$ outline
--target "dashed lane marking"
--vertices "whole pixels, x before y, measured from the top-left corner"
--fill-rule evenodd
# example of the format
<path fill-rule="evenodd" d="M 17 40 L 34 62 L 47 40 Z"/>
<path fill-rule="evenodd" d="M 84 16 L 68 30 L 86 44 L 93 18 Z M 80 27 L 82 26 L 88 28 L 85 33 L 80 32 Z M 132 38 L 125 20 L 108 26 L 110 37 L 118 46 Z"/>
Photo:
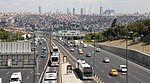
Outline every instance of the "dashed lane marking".
<path fill-rule="evenodd" d="M 102 69 L 101 72 L 104 72 Z"/>
<path fill-rule="evenodd" d="M 26 78 L 29 79 L 29 76 Z"/>
<path fill-rule="evenodd" d="M 112 78 L 110 77 L 112 76 L 108 75 L 109 78 Z"/>
<path fill-rule="evenodd" d="M 5 73 L 8 74 L 9 74 L 9 72 Z"/>
<path fill-rule="evenodd" d="M 33 71 L 30 72 L 33 73 Z"/>

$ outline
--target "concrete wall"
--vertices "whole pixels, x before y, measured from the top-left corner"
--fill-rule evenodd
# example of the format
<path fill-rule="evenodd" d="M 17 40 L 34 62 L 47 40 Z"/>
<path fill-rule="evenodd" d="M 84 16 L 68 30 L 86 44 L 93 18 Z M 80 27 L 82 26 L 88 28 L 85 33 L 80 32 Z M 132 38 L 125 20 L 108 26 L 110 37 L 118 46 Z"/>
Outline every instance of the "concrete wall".
<path fill-rule="evenodd" d="M 150 68 L 150 55 L 144 54 L 137 51 L 132 50 L 128 50 L 127 53 L 129 59 L 134 62 L 140 65 L 144 66 L 148 68 Z M 118 55 L 118 56 L 123 57 L 125 58 L 126 56 L 126 49 L 125 49 L 114 47 L 102 45 L 95 45 L 97 46 L 101 47 L 100 48 L 112 53 Z"/>

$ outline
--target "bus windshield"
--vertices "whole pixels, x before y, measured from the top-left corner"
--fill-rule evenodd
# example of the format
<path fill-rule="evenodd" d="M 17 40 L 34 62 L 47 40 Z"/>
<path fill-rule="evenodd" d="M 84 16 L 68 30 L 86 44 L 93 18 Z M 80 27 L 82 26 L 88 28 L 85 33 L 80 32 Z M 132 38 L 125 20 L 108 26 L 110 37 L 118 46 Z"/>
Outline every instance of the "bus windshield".
<path fill-rule="evenodd" d="M 52 61 L 56 61 L 54 62 L 58 61 L 58 57 L 52 57 Z"/>
<path fill-rule="evenodd" d="M 53 49 L 54 52 L 58 52 L 58 49 Z"/>
<path fill-rule="evenodd" d="M 87 77 L 91 77 L 92 75 L 92 68 L 84 68 L 84 76 Z"/>

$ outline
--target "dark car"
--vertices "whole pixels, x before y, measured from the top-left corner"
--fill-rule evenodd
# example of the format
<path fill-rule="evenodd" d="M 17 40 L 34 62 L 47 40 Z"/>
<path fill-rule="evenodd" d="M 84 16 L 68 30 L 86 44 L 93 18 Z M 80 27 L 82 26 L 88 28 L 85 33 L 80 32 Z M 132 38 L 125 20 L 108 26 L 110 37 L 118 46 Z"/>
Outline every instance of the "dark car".
<path fill-rule="evenodd" d="M 87 53 L 86 56 L 87 57 L 91 57 L 91 53 Z"/>

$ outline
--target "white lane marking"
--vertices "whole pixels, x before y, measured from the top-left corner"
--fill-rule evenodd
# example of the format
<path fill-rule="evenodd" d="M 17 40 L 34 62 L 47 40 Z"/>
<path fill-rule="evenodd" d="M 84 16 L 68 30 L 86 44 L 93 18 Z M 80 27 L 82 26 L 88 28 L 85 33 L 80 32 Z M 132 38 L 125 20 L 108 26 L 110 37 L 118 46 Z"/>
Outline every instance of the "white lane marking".
<path fill-rule="evenodd" d="M 29 76 L 26 78 L 29 79 Z"/>
<path fill-rule="evenodd" d="M 112 76 L 108 75 L 109 78 L 112 78 L 110 77 Z"/>
<path fill-rule="evenodd" d="M 30 72 L 33 73 L 33 71 Z"/>
<path fill-rule="evenodd" d="M 101 72 L 104 72 L 102 69 Z"/>
<path fill-rule="evenodd" d="M 129 73 L 130 76 L 136 79 L 141 82 L 145 82 L 144 81 L 137 77 Z"/>
<path fill-rule="evenodd" d="M 121 78 L 125 78 L 121 75 L 120 76 Z"/>
<path fill-rule="evenodd" d="M 104 66 L 107 68 L 108 68 L 106 65 Z"/>
<path fill-rule="evenodd" d="M 8 74 L 9 74 L 9 72 L 5 73 Z"/>
<path fill-rule="evenodd" d="M 97 64 L 96 67 L 97 68 L 98 68 Z"/>

